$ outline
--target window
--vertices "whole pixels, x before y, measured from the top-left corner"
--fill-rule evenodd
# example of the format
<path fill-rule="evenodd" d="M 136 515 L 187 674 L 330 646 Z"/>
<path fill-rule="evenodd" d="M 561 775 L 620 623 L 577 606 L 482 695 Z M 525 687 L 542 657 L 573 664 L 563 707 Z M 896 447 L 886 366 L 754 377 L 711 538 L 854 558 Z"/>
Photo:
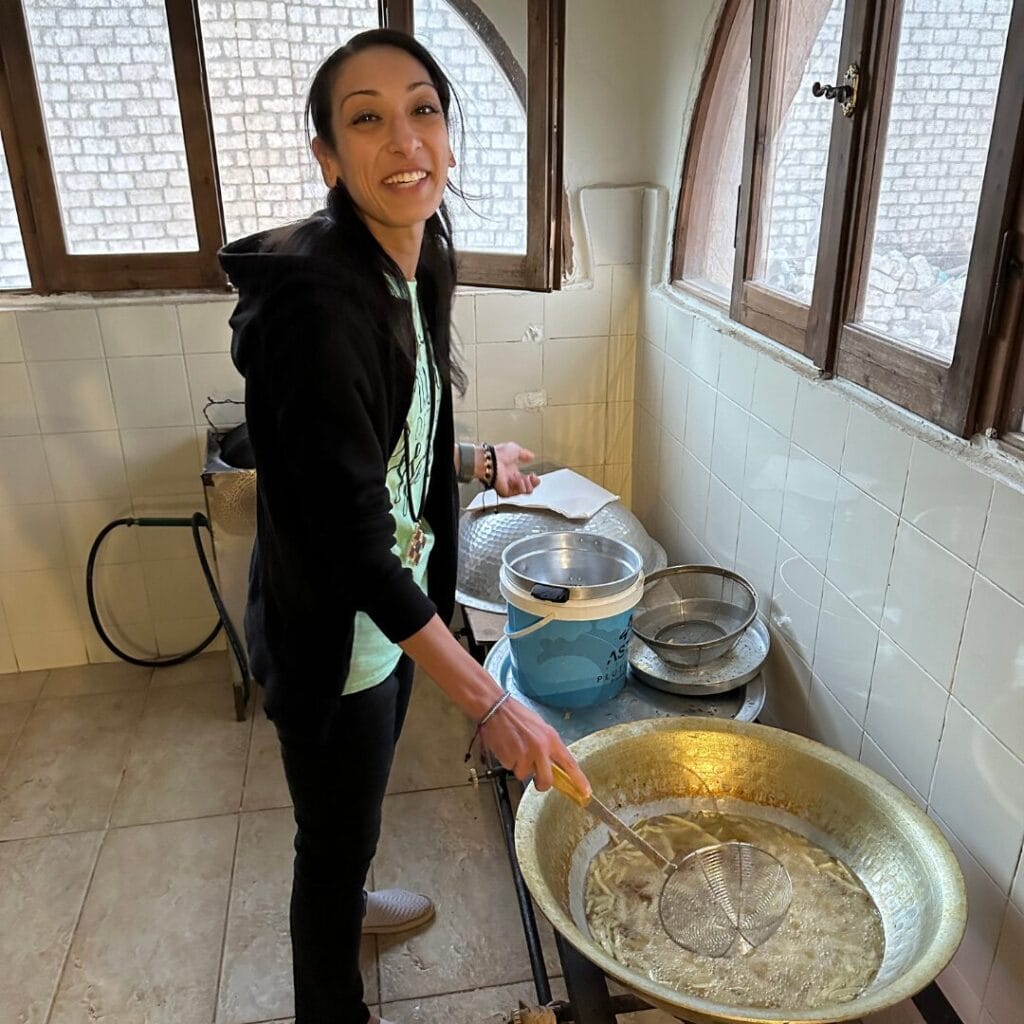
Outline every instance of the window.
<path fill-rule="evenodd" d="M 846 377 L 958 433 L 997 432 L 1012 440 L 1024 433 L 1024 368 L 1021 364 L 1024 251 L 1022 103 L 1024 99 L 1024 2 L 1020 0 L 895 0 L 728 0 L 720 19 L 689 142 L 675 240 L 672 275 L 680 286 L 728 307 L 733 318 L 807 355 L 822 371 Z M 707 227 L 702 217 L 729 217 L 723 183 L 739 182 L 734 255 L 727 281 L 721 270 L 731 239 Z M 749 43 L 750 73 L 741 128 L 725 115 L 747 63 L 740 54 Z M 729 146 L 742 130 L 742 165 L 738 172 Z"/>
<path fill-rule="evenodd" d="M 24 247 L 19 229 L 12 185 L 7 168 L 7 163 L 2 145 L 0 145 L 0 289 L 17 289 L 29 287 L 30 282 Z"/>
<path fill-rule="evenodd" d="M 477 3 L 472 0 L 409 0 L 395 6 L 390 23 L 415 33 L 438 59 L 452 79 L 462 107 L 465 147 L 453 176 L 470 201 L 449 200 L 459 261 L 460 282 L 508 286 L 556 287 L 560 282 L 562 250 L 561 92 L 564 27 L 564 1 L 510 0 L 503 3 Z"/>
<path fill-rule="evenodd" d="M 471 199 L 468 206 L 450 196 L 462 282 L 547 290 L 560 284 L 561 211 L 560 96 L 564 0 L 510 0 L 485 12 L 472 0 L 308 0 L 285 4 L 254 0 L 100 0 L 84 6 L 71 0 L 14 0 L 0 5 L 0 210 L 0 289 L 30 288 L 38 292 L 121 290 L 135 288 L 225 288 L 215 255 L 225 240 L 301 218 L 322 204 L 324 188 L 308 146 L 302 116 L 307 86 L 321 58 L 354 34 L 383 23 L 418 34 L 450 73 L 465 113 L 466 145 L 453 179 Z"/>

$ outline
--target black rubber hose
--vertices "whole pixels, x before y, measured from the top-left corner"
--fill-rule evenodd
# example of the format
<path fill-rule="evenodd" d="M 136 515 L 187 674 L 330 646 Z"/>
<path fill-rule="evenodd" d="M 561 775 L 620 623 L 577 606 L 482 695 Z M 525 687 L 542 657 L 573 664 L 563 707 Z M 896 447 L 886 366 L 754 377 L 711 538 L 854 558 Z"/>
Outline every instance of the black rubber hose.
<path fill-rule="evenodd" d="M 100 640 L 119 657 L 126 662 L 146 668 L 165 668 L 172 665 L 180 665 L 205 650 L 215 640 L 223 625 L 233 654 L 238 661 L 245 687 L 246 700 L 249 696 L 249 669 L 244 650 L 221 599 L 204 549 L 200 526 L 211 526 L 205 515 L 196 511 L 190 519 L 170 518 L 130 518 L 116 519 L 104 526 L 92 543 L 85 569 L 85 595 L 89 605 L 89 614 Z M 93 574 L 99 549 L 108 534 L 119 526 L 190 526 L 204 576 L 219 617 L 216 625 L 208 637 L 192 649 L 169 657 L 137 657 L 118 647 L 103 628 L 99 618 L 93 581 Z"/>

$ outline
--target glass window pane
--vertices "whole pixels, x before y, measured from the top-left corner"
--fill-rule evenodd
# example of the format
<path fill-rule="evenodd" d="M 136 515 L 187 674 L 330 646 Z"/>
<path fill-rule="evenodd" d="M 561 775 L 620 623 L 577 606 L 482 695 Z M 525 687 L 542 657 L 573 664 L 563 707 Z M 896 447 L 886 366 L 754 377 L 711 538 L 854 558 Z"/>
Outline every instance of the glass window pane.
<path fill-rule="evenodd" d="M 812 95 L 813 82 L 836 83 L 845 4 L 843 0 L 784 0 L 778 5 L 777 36 L 774 45 L 777 67 L 769 85 L 770 109 L 768 121 L 758 250 L 754 278 L 773 289 L 809 304 L 812 295 L 834 103 Z"/>
<path fill-rule="evenodd" d="M 696 140 L 698 146 L 688 221 L 686 225 L 686 249 L 684 259 L 684 277 L 727 298 L 731 291 L 735 253 L 735 228 L 742 169 L 743 144 L 750 71 L 750 40 L 752 28 L 753 1 L 746 0 L 737 13 L 712 87 L 702 139 Z"/>
<path fill-rule="evenodd" d="M 59 0 L 23 0 L 27 20 L 68 251 L 75 254 L 196 251 L 198 244 L 165 11 L 163 0 L 133 0 L 131 4 L 113 0 L 85 5 Z"/>
<path fill-rule="evenodd" d="M 464 118 L 461 126 L 453 103 L 452 142 L 458 164 L 450 178 L 469 198 L 468 206 L 449 192 L 446 199 L 452 217 L 456 245 L 459 250 L 513 253 L 526 253 L 527 203 L 527 170 L 525 85 L 527 26 L 524 0 L 508 3 L 477 3 L 477 20 L 471 26 L 448 0 L 414 0 L 415 32 L 448 73 L 461 104 Z M 466 135 L 462 146 L 460 126 Z"/>
<path fill-rule="evenodd" d="M 377 0 L 304 0 L 286 3 L 245 0 L 200 0 L 199 8 L 227 238 L 231 239 L 304 218 L 324 205 L 326 190 L 308 143 L 303 118 L 307 90 L 319 63 L 356 33 L 379 26 Z"/>
<path fill-rule="evenodd" d="M 996 96 L 1005 52 L 1012 0 L 985 0 L 937 5 L 929 0 L 905 0 L 896 69 L 866 283 L 859 319 L 863 325 L 896 341 L 931 354 L 948 363 L 952 361 L 991 134 Z"/>
<path fill-rule="evenodd" d="M 0 139 L 0 289 L 30 288 L 30 281 L 16 209 L 2 139 Z"/>

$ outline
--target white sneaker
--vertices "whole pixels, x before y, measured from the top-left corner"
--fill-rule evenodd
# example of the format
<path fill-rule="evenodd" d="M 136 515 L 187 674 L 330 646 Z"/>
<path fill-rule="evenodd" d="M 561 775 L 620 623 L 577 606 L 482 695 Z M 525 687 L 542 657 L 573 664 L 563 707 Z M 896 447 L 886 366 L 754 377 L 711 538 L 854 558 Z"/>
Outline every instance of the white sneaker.
<path fill-rule="evenodd" d="M 394 934 L 417 928 L 427 923 L 434 917 L 435 909 L 431 900 L 423 895 L 400 889 L 388 889 L 367 892 L 366 907 L 362 927 L 363 934 Z M 389 1024 L 385 1020 L 379 1024 Z"/>

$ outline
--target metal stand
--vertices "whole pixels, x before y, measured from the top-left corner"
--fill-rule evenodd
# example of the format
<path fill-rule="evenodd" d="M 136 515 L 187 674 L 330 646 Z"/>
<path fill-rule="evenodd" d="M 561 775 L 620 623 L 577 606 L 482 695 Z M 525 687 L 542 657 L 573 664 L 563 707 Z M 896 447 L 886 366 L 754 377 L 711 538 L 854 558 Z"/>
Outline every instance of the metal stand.
<path fill-rule="evenodd" d="M 516 859 L 514 833 L 515 819 L 509 787 L 510 772 L 495 764 L 482 771 L 471 770 L 473 784 L 486 780 L 492 782 L 504 841 L 514 883 L 538 1004 L 553 1007 L 559 1024 L 616 1024 L 616 1015 L 653 1009 L 648 1003 L 631 993 L 610 995 L 604 973 L 556 933 L 555 940 L 569 1001 L 553 1004 L 550 982 L 532 900 Z M 462 608 L 466 625 L 464 633 L 472 655 L 482 662 L 490 643 L 474 633 L 474 610 Z"/>

